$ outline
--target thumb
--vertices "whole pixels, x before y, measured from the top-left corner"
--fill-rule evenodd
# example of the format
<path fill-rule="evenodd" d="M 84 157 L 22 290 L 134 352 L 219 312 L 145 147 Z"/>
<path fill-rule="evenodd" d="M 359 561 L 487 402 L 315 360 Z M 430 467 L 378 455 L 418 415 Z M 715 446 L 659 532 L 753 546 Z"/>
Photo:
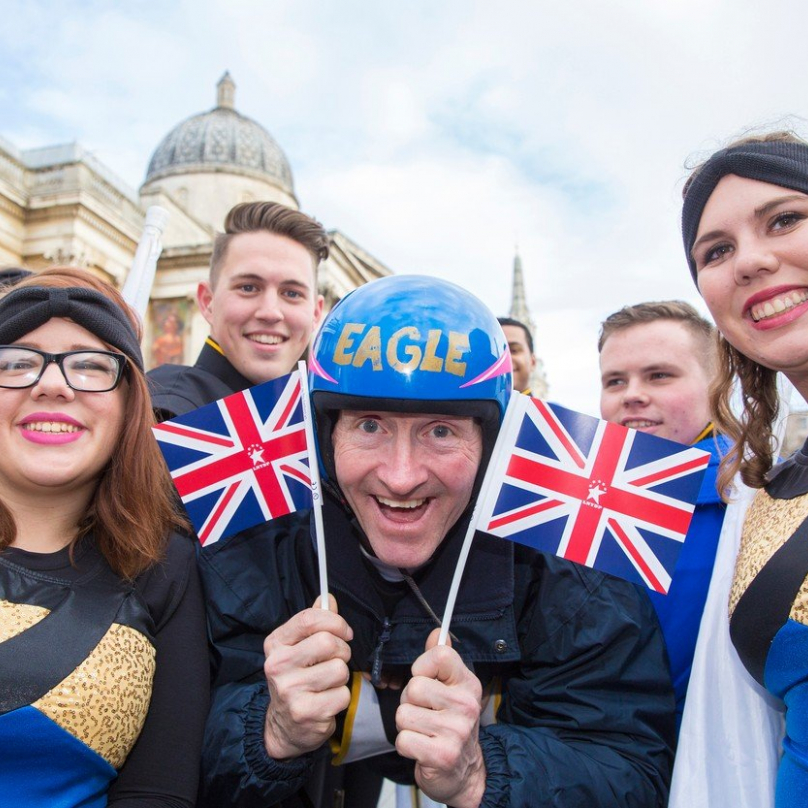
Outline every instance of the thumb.
<path fill-rule="evenodd" d="M 435 628 L 429 635 L 426 642 L 425 649 L 427 651 L 437 646 L 441 630 L 441 628 Z M 445 645 L 448 647 L 452 647 L 451 637 L 447 636 Z"/>
<path fill-rule="evenodd" d="M 334 596 L 330 592 L 328 595 L 328 610 L 336 614 L 338 613 L 338 608 L 336 600 Z M 318 596 L 313 604 L 313 608 L 321 608 L 322 600 L 321 596 Z"/>

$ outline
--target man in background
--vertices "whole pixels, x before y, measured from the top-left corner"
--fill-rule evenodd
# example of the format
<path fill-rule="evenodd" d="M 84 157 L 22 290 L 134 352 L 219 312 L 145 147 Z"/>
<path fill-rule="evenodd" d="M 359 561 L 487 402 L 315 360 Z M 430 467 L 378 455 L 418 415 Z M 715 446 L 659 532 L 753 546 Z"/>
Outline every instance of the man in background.
<path fill-rule="evenodd" d="M 701 617 L 706 599 L 725 510 L 716 488 L 716 475 L 720 456 L 727 448 L 726 440 L 716 435 L 710 416 L 708 392 L 715 369 L 715 328 L 688 304 L 680 301 L 646 302 L 624 307 L 603 320 L 598 345 L 601 375 L 601 416 L 608 421 L 711 452 L 711 459 L 700 490 L 692 522 L 667 595 L 650 593 L 666 640 L 677 703 L 677 725 L 681 719 Z"/>
<path fill-rule="evenodd" d="M 530 396 L 530 377 L 536 365 L 532 335 L 526 325 L 516 319 L 508 317 L 499 317 L 498 321 L 502 327 L 506 337 L 510 351 L 513 365 L 513 389 Z"/>
<path fill-rule="evenodd" d="M 153 404 L 161 421 L 186 413 L 224 397 L 291 372 L 305 351 L 322 315 L 323 299 L 317 292 L 317 270 L 319 263 L 328 256 L 329 237 L 320 223 L 298 211 L 274 202 L 252 202 L 237 205 L 227 214 L 224 230 L 214 240 L 209 279 L 199 284 L 197 299 L 201 312 L 210 325 L 210 334 L 194 366 L 166 364 L 149 371 Z"/>

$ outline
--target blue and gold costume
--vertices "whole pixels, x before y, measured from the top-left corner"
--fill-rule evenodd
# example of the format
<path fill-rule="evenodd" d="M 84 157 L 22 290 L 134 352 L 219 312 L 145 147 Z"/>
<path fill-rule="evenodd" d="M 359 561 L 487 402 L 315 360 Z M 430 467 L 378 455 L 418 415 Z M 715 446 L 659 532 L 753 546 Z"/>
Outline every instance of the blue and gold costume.
<path fill-rule="evenodd" d="M 771 473 L 769 483 L 755 498 L 745 521 L 730 600 L 731 636 L 741 659 L 751 674 L 773 694 L 784 702 L 786 709 L 786 724 L 782 758 L 778 772 L 775 803 L 777 808 L 793 808 L 804 805 L 808 778 L 808 449 L 808 444 Z"/>

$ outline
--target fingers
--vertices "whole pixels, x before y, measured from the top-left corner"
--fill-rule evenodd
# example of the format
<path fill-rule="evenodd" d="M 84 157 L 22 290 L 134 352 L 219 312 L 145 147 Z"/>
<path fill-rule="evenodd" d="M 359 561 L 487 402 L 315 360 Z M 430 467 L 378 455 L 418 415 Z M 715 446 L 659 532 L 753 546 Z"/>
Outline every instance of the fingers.
<path fill-rule="evenodd" d="M 264 650 L 267 654 L 267 644 L 271 638 L 275 645 L 294 645 L 319 632 L 327 632 L 347 643 L 353 638 L 353 633 L 348 623 L 336 612 L 336 601 L 330 596 L 330 600 L 334 605 L 334 610 L 323 610 L 318 607 L 319 597 L 314 607 L 301 611 L 271 633 L 265 641 Z"/>
<path fill-rule="evenodd" d="M 396 715 L 397 736 L 396 749 L 402 756 L 415 760 L 416 780 L 427 795 L 440 802 L 455 805 L 478 805 L 484 791 L 485 770 L 478 738 L 482 688 L 479 681 L 465 666 L 455 651 L 445 646 L 432 646 L 413 665 L 413 677 L 404 689 Z M 431 678 L 425 672 L 435 674 Z"/>
<path fill-rule="evenodd" d="M 269 756 L 278 759 L 293 757 L 321 746 L 333 732 L 335 724 L 334 717 L 348 706 L 351 692 L 347 686 L 350 676 L 348 665 L 351 653 L 348 643 L 353 636 L 352 630 L 336 610 L 336 602 L 330 597 L 330 610 L 319 609 L 319 600 L 313 607 L 302 611 L 280 626 L 265 639 L 264 650 L 266 657 L 264 667 L 270 698 L 265 724 L 265 743 Z"/>
<path fill-rule="evenodd" d="M 414 730 L 428 735 L 436 733 L 442 728 L 458 734 L 464 734 L 470 726 L 478 722 L 481 709 L 481 686 L 477 678 L 472 676 L 461 685 L 448 686 L 436 680 L 419 677 L 411 679 L 402 693 L 399 707 L 396 714 L 396 722 L 399 730 Z"/>

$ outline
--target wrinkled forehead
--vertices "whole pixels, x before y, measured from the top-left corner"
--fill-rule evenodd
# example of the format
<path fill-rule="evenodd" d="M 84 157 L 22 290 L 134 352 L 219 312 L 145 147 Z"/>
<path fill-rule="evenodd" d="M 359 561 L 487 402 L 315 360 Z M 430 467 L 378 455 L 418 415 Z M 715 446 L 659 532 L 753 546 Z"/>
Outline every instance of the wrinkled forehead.
<path fill-rule="evenodd" d="M 337 412 L 335 423 L 338 424 L 365 418 L 381 420 L 388 424 L 398 427 L 416 427 L 420 425 L 444 422 L 448 424 L 453 424 L 474 430 L 474 435 L 480 432 L 479 420 L 472 415 L 443 412 L 428 412 L 397 410 L 387 410 L 375 408 L 372 404 L 366 408 L 348 409 L 342 409 Z"/>

